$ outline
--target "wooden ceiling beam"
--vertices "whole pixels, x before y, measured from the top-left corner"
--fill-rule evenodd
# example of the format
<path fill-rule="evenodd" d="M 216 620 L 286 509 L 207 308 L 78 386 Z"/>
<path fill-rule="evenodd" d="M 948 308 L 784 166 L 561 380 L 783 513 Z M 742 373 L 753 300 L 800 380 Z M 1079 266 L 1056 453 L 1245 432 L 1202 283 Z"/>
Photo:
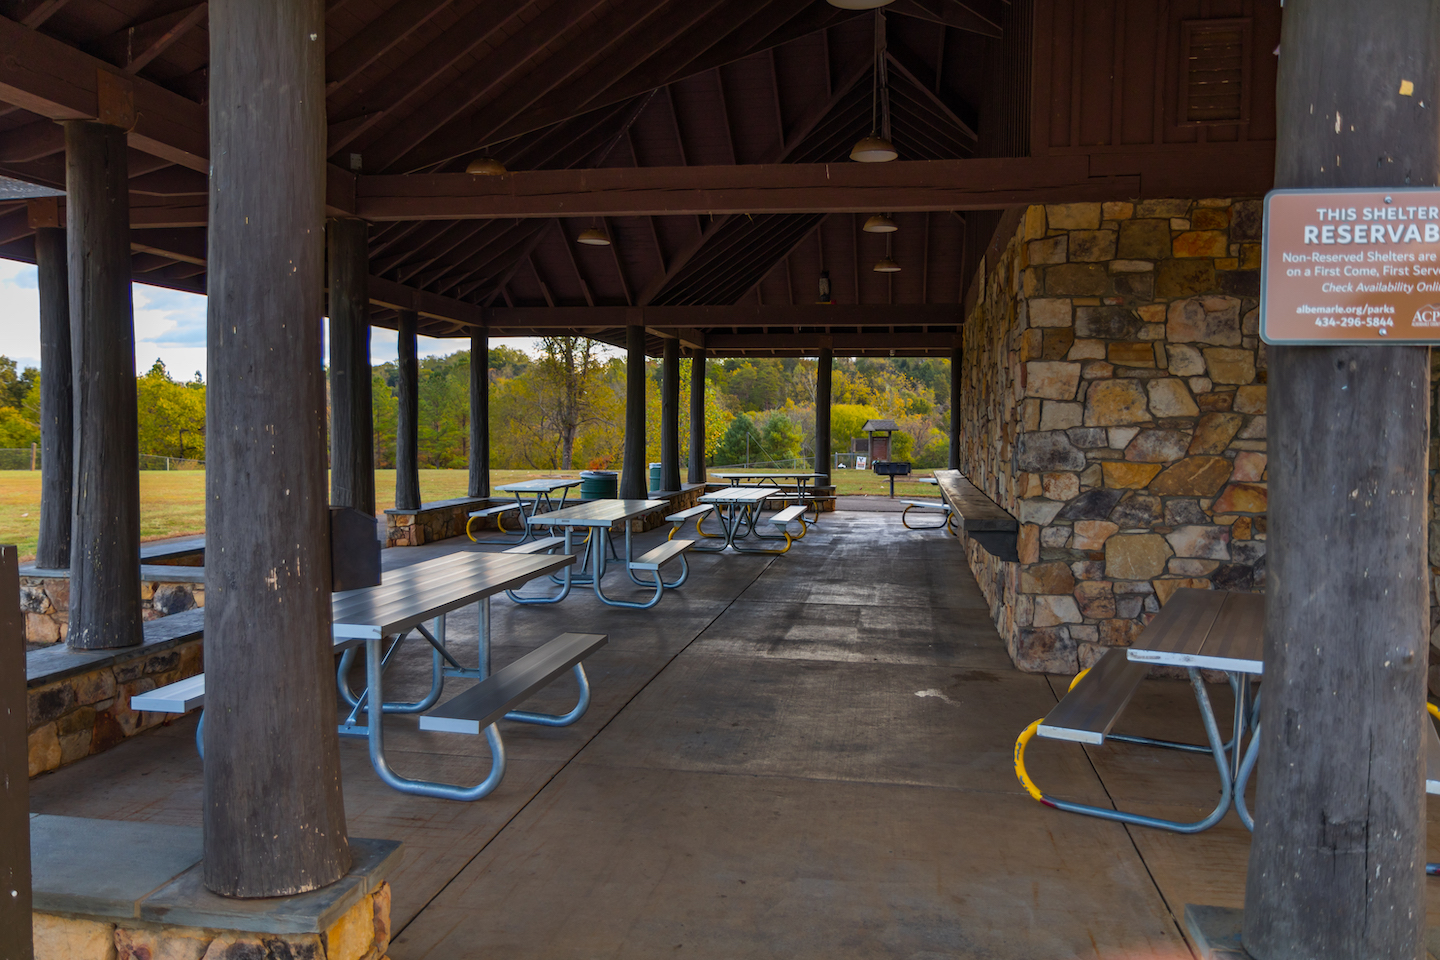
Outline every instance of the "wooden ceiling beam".
<path fill-rule="evenodd" d="M 4 15 L 31 29 L 36 29 L 67 4 L 68 0 L 5 0 L 3 7 Z"/>
<path fill-rule="evenodd" d="M 924 95 L 931 103 L 966 135 L 972 139 L 977 139 L 978 111 L 972 106 L 962 102 L 952 103 L 935 89 L 934 72 L 927 70 L 916 55 L 901 43 L 887 40 L 886 58 L 889 64 Z"/>
<path fill-rule="evenodd" d="M 548 96 L 559 105 L 549 109 L 550 123 L 584 114 L 588 104 L 654 52 L 683 42 L 688 31 L 724 0 L 693 0 L 667 7 L 658 0 L 631 0 L 625 6 L 625 17 L 611 15 L 575 42 L 555 52 L 546 63 L 491 102 L 464 117 L 453 120 L 401 158 L 406 167 L 418 169 L 455 158 L 486 144 L 501 141 L 548 126 L 531 108 Z M 506 127 L 519 119 L 516 130 Z"/>
<path fill-rule="evenodd" d="M 438 88 L 430 99 L 413 107 L 399 122 L 380 131 L 371 130 L 364 152 L 368 169 L 390 170 L 428 138 L 493 93 L 497 94 L 508 80 L 529 89 L 533 77 L 518 75 L 523 67 L 555 37 L 575 27 L 604 4 L 599 0 L 558 0 L 541 15 L 534 18 L 457 79 Z M 612 11 L 580 34 L 573 46 L 580 63 L 573 62 L 563 48 L 552 56 L 535 73 L 578 69 L 590 57 L 606 48 L 640 21 L 628 5 Z M 647 12 L 660 0 L 638 0 Z M 478 149 L 486 144 L 475 141 L 470 149 Z M 418 165 L 406 162 L 405 169 L 415 169 Z M 532 82 L 542 83 L 538 76 Z"/>
<path fill-rule="evenodd" d="M 804 213 L 996 209 L 1023 204 L 1092 201 L 1141 196 L 1140 175 L 1091 176 L 1088 155 L 1048 157 L 905 161 L 880 164 L 836 163 L 522 171 L 499 177 L 478 177 L 462 174 L 356 177 L 356 215 L 372 221 L 404 220 L 766 213 Z M 1244 195 L 1257 191 L 1240 189 L 1223 195 Z"/>
<path fill-rule="evenodd" d="M 770 27 L 786 18 L 809 0 L 736 0 L 722 7 L 713 3 L 682 7 L 690 24 L 665 42 L 628 52 L 628 57 L 609 57 L 606 64 L 536 104 L 536 109 L 512 118 L 499 129 L 497 137 L 518 135 L 597 107 L 613 99 L 615 90 L 630 92 L 657 88 L 672 82 L 701 57 L 743 30 L 763 12 Z M 754 45 L 748 36 L 744 42 L 746 50 Z M 596 78 L 603 68 L 608 73 Z"/>
<path fill-rule="evenodd" d="M 975 9 L 975 4 L 958 2 L 954 0 L 893 0 L 885 12 L 927 21 L 992 38 L 998 39 L 1003 36 L 998 12 L 983 14 Z"/>
<path fill-rule="evenodd" d="M 0 90 L 0 99 L 52 120 L 101 118 L 102 112 L 99 73 L 108 73 L 104 110 L 115 121 L 127 121 L 129 146 L 208 175 L 208 108 L 142 78 L 125 76 L 117 67 L 10 19 L 0 18 Z"/>
<path fill-rule="evenodd" d="M 529 6 L 530 0 L 486 0 L 451 26 L 443 36 L 382 77 L 376 78 L 370 89 L 377 91 L 373 99 L 364 97 L 332 114 L 328 132 L 327 155 L 333 156 L 355 141 L 433 83 L 437 78 L 488 40 L 493 34 L 522 10 Z M 330 91 L 331 96 L 343 89 L 343 84 Z"/>
<path fill-rule="evenodd" d="M 740 334 L 706 333 L 706 349 L 718 352 L 730 350 L 817 350 L 822 346 L 828 346 L 841 356 L 852 350 L 885 351 L 889 350 L 946 349 L 953 345 L 955 337 L 954 333 L 826 333 L 750 333 Z"/>
<path fill-rule="evenodd" d="M 129 26 L 101 40 L 95 45 L 95 49 L 128 74 L 136 74 L 167 49 L 207 18 L 209 4 L 202 1 Z"/>
<path fill-rule="evenodd" d="M 451 6 L 453 0 L 399 0 L 329 54 L 326 58 L 327 93 L 337 90 L 438 14 Z"/>
<path fill-rule="evenodd" d="M 0 133 L 0 163 L 26 163 L 63 152 L 64 148 L 64 130 L 58 123 L 48 119 L 43 119 Z"/>
<path fill-rule="evenodd" d="M 723 306 L 575 307 L 490 307 L 485 312 L 491 329 L 564 330 L 599 327 L 623 327 L 628 323 L 642 323 L 648 327 L 709 329 L 800 328 L 820 328 L 913 327 L 958 327 L 963 320 L 959 303 L 919 305 L 832 305 L 804 304 L 796 306 L 740 304 Z"/>

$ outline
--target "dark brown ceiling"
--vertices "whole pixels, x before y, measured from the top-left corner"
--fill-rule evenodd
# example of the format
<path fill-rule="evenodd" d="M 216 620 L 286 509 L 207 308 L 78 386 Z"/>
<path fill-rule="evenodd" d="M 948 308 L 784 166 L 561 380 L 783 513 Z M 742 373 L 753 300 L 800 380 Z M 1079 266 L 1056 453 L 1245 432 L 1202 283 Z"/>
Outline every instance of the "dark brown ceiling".
<path fill-rule="evenodd" d="M 846 162 L 853 141 L 871 131 L 876 15 L 836 9 L 823 0 L 330 0 L 327 16 L 327 86 L 331 164 L 369 174 L 461 171 L 474 156 L 493 155 L 513 170 L 812 162 Z M 861 232 L 862 215 L 642 216 L 594 221 L 615 240 L 609 248 L 578 245 L 575 237 L 593 221 L 550 219 L 387 222 L 371 229 L 372 275 L 480 306 L 792 305 L 814 303 L 820 271 L 827 271 L 840 304 L 959 304 L 962 286 L 965 221 L 959 213 L 900 214 L 892 249 L 904 272 L 878 275 L 870 268 L 886 251 L 885 237 Z M 986 64 L 1014 12 L 1005 0 L 895 0 L 886 13 L 892 138 L 904 160 L 1005 155 L 985 141 Z M 207 4 L 168 0 L 0 0 L 0 13 L 200 103 L 207 97 Z M 63 147 L 55 122 L 14 107 L 0 106 L 0 174 L 63 188 Z M 204 290 L 204 227 L 134 229 L 136 279 L 190 290 Z M 132 207 L 153 198 L 204 197 L 205 176 L 132 149 Z M 0 255 L 29 259 L 23 206 L 0 203 Z M 382 308 L 375 322 L 393 322 Z"/>

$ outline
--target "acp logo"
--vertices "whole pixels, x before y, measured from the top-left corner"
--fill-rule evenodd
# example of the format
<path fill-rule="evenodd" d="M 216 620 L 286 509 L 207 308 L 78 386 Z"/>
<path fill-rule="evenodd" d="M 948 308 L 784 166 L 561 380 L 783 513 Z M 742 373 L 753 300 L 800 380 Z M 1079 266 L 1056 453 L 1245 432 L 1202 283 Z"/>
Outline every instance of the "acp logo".
<path fill-rule="evenodd" d="M 1417 310 L 1412 321 L 1412 326 L 1419 327 L 1440 327 L 1440 304 L 1432 303 L 1424 306 Z"/>

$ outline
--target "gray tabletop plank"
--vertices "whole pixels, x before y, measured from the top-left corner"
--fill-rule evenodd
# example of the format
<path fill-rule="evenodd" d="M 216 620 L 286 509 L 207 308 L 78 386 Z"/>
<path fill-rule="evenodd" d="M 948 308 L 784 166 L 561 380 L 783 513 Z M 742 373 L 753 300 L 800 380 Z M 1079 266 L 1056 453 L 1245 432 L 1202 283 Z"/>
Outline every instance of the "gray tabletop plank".
<path fill-rule="evenodd" d="M 744 487 L 728 487 L 705 495 L 700 498 L 700 502 L 713 504 L 724 503 L 739 503 L 744 504 L 761 502 L 766 499 L 780 495 L 779 491 L 774 488 L 750 486 Z"/>
<path fill-rule="evenodd" d="M 1225 594 L 1226 599 L 1206 638 L 1201 655 L 1215 662 L 1234 663 L 1246 673 L 1260 674 L 1263 670 L 1264 598 L 1262 594 L 1232 592 Z"/>
<path fill-rule="evenodd" d="M 1158 615 L 1128 650 L 1129 659 L 1142 662 L 1260 674 L 1263 661 L 1263 595 L 1183 588 L 1176 591 Z"/>
<path fill-rule="evenodd" d="M 544 514 L 536 522 L 543 526 L 604 526 L 669 507 L 668 501 L 650 500 L 595 500 Z"/>
<path fill-rule="evenodd" d="M 536 479 L 516 482 L 499 486 L 495 489 L 507 492 L 526 493 L 546 493 L 565 488 L 579 486 L 582 481 L 577 478 L 552 478 L 548 479 Z"/>
<path fill-rule="evenodd" d="M 402 576 L 378 587 L 346 592 L 335 603 L 333 633 L 336 638 L 375 638 L 401 633 L 436 617 L 546 574 L 555 572 L 576 561 L 572 555 L 520 555 L 465 552 L 441 559 L 444 563 L 427 562 L 391 572 Z"/>

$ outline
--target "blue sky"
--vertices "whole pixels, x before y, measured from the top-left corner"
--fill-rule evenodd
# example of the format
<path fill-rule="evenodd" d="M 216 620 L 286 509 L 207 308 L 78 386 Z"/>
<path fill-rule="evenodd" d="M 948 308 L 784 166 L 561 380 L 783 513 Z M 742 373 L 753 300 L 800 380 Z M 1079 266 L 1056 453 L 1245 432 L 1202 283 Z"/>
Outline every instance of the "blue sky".
<path fill-rule="evenodd" d="M 205 297 L 136 283 L 132 288 L 135 320 L 137 373 L 149 369 L 156 359 L 162 360 L 176 379 L 189 379 L 198 371 L 206 371 L 206 302 Z M 15 360 L 19 366 L 39 366 L 38 292 L 35 266 L 0 258 L 0 353 Z M 394 331 L 375 327 L 372 334 L 372 361 L 378 363 L 396 359 L 397 336 Z M 421 356 L 448 354 L 468 348 L 468 340 L 420 338 L 419 351 Z M 522 337 L 493 341 L 533 352 L 531 341 Z"/>

